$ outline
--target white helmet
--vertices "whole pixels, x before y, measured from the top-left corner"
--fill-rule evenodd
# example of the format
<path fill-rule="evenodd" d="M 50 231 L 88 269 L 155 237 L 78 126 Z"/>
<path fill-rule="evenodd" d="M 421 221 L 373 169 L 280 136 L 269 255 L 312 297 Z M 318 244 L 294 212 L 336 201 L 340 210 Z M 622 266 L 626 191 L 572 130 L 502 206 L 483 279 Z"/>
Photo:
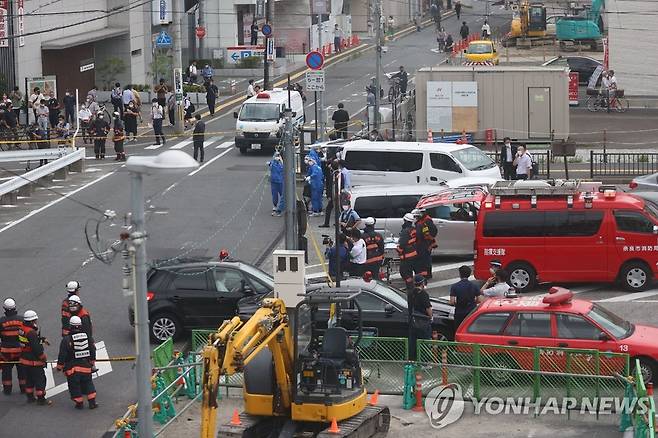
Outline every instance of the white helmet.
<path fill-rule="evenodd" d="M 16 309 L 16 305 L 15 300 L 11 298 L 8 298 L 4 300 L 3 307 L 6 310 L 14 310 Z"/>
<path fill-rule="evenodd" d="M 69 281 L 66 286 L 67 292 L 76 292 L 80 287 L 80 286 L 79 282 L 74 280 L 75 281 Z"/>
<path fill-rule="evenodd" d="M 23 317 L 24 321 L 34 321 L 38 319 L 38 316 L 36 312 L 32 310 L 28 310 L 24 313 Z"/>
<path fill-rule="evenodd" d="M 407 213 L 403 216 L 403 220 L 407 222 L 414 222 L 415 218 L 413 214 L 411 213 Z"/>
<path fill-rule="evenodd" d="M 81 318 L 77 316 L 72 316 L 69 321 L 70 326 L 81 326 L 82 324 Z"/>
<path fill-rule="evenodd" d="M 79 296 L 77 295 L 71 295 L 68 299 L 69 302 L 75 302 L 79 304 L 81 304 L 81 300 Z"/>
<path fill-rule="evenodd" d="M 367 225 L 375 225 L 376 221 L 373 217 L 368 217 L 364 219 L 364 224 Z"/>

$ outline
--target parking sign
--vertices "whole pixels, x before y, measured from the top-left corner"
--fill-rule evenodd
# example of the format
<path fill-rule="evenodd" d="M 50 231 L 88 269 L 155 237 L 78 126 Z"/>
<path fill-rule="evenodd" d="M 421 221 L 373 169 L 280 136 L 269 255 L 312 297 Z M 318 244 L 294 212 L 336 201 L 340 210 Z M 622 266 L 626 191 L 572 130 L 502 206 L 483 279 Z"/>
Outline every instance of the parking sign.
<path fill-rule="evenodd" d="M 323 70 L 317 70 L 313 71 L 307 71 L 305 76 L 306 82 L 306 91 L 318 91 L 322 92 L 325 91 L 325 75 Z"/>

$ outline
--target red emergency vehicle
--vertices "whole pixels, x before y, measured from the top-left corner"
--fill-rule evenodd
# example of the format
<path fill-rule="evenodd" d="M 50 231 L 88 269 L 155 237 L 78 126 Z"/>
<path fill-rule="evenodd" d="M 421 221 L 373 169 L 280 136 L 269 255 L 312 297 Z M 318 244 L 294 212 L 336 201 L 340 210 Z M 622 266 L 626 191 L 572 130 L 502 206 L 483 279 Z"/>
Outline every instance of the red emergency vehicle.
<path fill-rule="evenodd" d="M 462 322 L 455 335 L 455 340 L 460 342 L 525 347 L 548 347 L 540 354 L 553 356 L 551 361 L 541 361 L 542 371 L 589 373 L 594 371 L 591 355 L 586 352 L 572 357 L 579 358 L 567 364 L 565 352 L 551 347 L 597 350 L 602 352 L 625 353 L 631 357 L 633 365 L 636 358 L 640 360 L 640 367 L 646 381 L 652 381 L 658 361 L 658 328 L 630 323 L 597 304 L 585 300 L 573 299 L 573 293 L 569 290 L 553 286 L 549 294 L 514 298 L 490 298 L 483 302 Z M 533 363 L 527 350 L 484 346 L 488 357 L 497 358 L 496 368 L 531 369 Z M 608 375 L 622 373 L 626 362 L 625 356 L 600 354 L 601 367 L 598 372 Z"/>
<path fill-rule="evenodd" d="M 614 186 L 605 186 L 598 183 L 567 181 L 552 185 L 544 181 L 502 181 L 491 187 L 489 194 L 482 204 L 478 217 L 474 242 L 475 264 L 475 278 L 488 279 L 490 261 L 499 260 L 510 275 L 511 284 L 520 291 L 532 290 L 538 282 L 612 282 L 618 279 L 629 291 L 638 291 L 646 289 L 658 273 L 658 204 L 638 196 L 616 191 Z"/>

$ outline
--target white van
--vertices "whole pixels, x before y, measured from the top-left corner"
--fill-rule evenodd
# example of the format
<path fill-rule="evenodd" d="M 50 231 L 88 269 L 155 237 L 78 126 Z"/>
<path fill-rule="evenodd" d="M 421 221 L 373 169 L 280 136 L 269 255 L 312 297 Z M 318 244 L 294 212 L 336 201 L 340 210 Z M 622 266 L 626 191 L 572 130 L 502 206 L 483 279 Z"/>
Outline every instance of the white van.
<path fill-rule="evenodd" d="M 471 145 L 447 143 L 389 142 L 357 140 L 344 143 L 342 155 L 347 167 L 351 172 L 351 182 L 352 186 L 361 185 L 429 184 L 436 185 L 456 178 L 467 177 L 484 177 L 501 179 L 500 169 L 492 159 L 481 150 Z"/>
<path fill-rule="evenodd" d="M 243 154 L 250 150 L 259 150 L 264 149 L 273 150 L 280 142 L 285 122 L 284 111 L 288 104 L 288 90 L 276 88 L 272 90 L 263 91 L 245 101 L 238 112 L 233 112 L 236 119 L 235 145 Z M 294 124 L 300 127 L 304 122 L 304 106 L 301 95 L 296 91 L 290 91 L 290 98 Z"/>

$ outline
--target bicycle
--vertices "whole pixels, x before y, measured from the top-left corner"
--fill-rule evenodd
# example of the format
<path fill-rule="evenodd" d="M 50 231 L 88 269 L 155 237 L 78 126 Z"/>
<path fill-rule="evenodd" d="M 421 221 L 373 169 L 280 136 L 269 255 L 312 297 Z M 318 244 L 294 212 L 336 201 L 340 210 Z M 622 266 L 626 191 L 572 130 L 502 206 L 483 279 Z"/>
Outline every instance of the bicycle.
<path fill-rule="evenodd" d="M 586 102 L 587 109 L 591 112 L 602 111 L 608 111 L 608 98 L 602 93 L 597 91 L 594 95 L 590 94 L 590 90 L 588 90 L 589 97 Z M 623 113 L 627 111 L 629 107 L 629 103 L 627 99 L 624 98 L 624 89 L 616 89 L 612 97 L 610 97 L 609 108 L 617 112 Z"/>

